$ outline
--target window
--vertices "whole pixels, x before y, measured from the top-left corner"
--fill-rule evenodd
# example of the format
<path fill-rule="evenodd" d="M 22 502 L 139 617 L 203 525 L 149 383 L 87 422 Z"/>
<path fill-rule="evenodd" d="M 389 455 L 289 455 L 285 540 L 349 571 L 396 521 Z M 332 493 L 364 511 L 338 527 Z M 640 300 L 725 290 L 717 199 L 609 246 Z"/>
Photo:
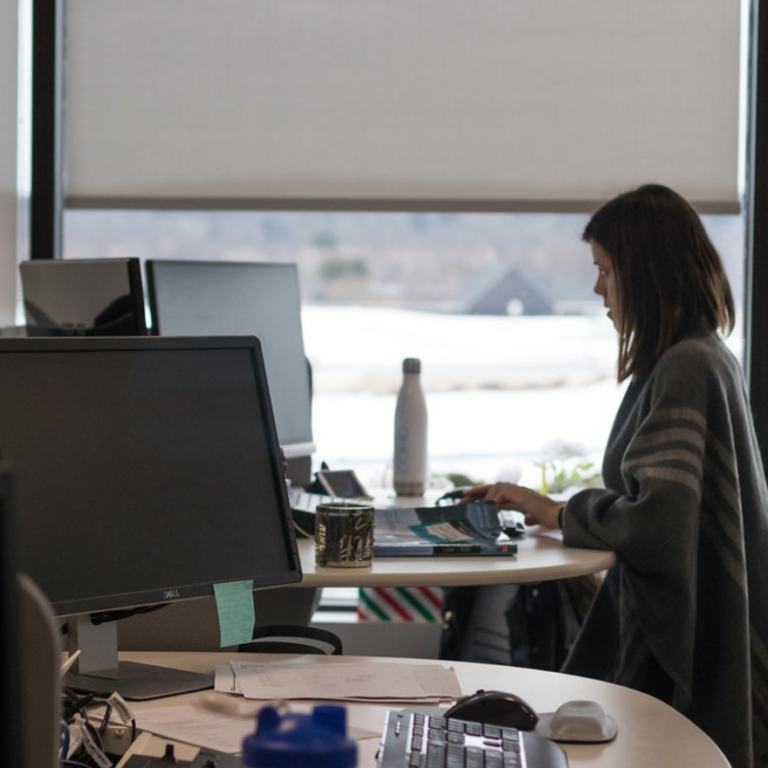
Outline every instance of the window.
<path fill-rule="evenodd" d="M 621 391 L 614 383 L 615 334 L 592 290 L 592 262 L 579 238 L 585 217 L 573 214 L 294 213 L 130 211 L 131 207 L 242 208 L 274 207 L 339 209 L 347 202 L 371 210 L 411 209 L 584 211 L 619 187 L 659 177 L 710 211 L 708 226 L 727 263 L 737 297 L 742 295 L 743 221 L 735 212 L 742 194 L 748 3 L 684 3 L 600 4 L 600 25 L 581 7 L 562 1 L 557 15 L 538 6 L 492 5 L 479 12 L 463 3 L 358 3 L 351 14 L 344 4 L 264 6 L 233 0 L 223 8 L 202 2 L 180 4 L 134 3 L 128 8 L 80 0 L 68 3 L 64 15 L 66 121 L 63 148 L 64 256 L 138 256 L 148 258 L 252 259 L 298 262 L 302 281 L 305 346 L 315 374 L 314 423 L 318 462 L 353 467 L 369 485 L 387 484 L 394 404 L 403 356 L 421 356 L 429 402 L 431 471 L 487 481 L 506 476 L 541 482 L 541 463 L 559 450 L 598 463 Z M 741 332 L 731 342 L 741 355 Z"/>
<path fill-rule="evenodd" d="M 599 297 L 593 293 L 594 271 L 588 247 L 579 240 L 586 216 L 557 214 L 287 213 L 279 212 L 141 212 L 68 210 L 65 217 L 64 257 L 138 256 L 143 258 L 283 261 L 298 262 L 302 292 L 304 345 L 314 371 L 313 422 L 317 463 L 324 461 L 333 468 L 354 468 L 369 487 L 389 487 L 394 407 L 404 356 L 421 357 L 429 412 L 430 467 L 435 485 L 446 484 L 445 477 L 473 482 L 516 479 L 538 488 L 544 462 L 570 469 L 582 460 L 595 466 L 578 470 L 586 477 L 598 471 L 605 442 L 623 390 L 615 381 L 616 336 Z M 743 217 L 712 215 L 703 219 L 725 263 L 738 302 L 743 294 Z M 742 355 L 743 334 L 741 324 L 729 340 L 736 355 Z"/>

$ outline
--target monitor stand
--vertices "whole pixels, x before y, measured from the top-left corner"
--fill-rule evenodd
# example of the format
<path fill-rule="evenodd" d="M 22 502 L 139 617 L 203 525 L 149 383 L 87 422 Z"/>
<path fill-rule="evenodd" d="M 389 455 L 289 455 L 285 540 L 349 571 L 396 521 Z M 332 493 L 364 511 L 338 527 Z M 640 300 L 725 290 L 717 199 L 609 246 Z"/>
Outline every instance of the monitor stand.
<path fill-rule="evenodd" d="M 118 662 L 117 624 L 114 620 L 95 625 L 87 613 L 68 619 L 68 649 L 70 654 L 81 651 L 71 671 L 64 676 L 63 684 L 75 690 L 107 695 L 116 692 L 127 700 L 146 700 L 202 690 L 213 687 L 214 681 L 213 675 L 129 662 Z"/>

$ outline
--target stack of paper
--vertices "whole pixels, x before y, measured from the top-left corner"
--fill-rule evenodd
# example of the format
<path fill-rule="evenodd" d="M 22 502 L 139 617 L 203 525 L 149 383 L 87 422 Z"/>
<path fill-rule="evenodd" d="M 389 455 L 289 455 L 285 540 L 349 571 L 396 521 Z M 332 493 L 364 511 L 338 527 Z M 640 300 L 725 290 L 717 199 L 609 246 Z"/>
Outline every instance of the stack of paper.
<path fill-rule="evenodd" d="M 254 732 L 255 722 L 253 717 L 235 717 L 225 713 L 207 710 L 190 704 L 170 707 L 157 707 L 138 711 L 136 721 L 139 729 L 170 739 L 231 754 L 236 754 L 242 751 L 243 740 Z"/>
<path fill-rule="evenodd" d="M 284 661 L 232 661 L 229 666 L 216 667 L 216 691 L 239 693 L 250 699 L 270 700 L 277 699 L 296 699 L 401 703 L 418 702 L 437 703 L 454 699 L 462 695 L 455 671 L 437 664 L 405 664 L 388 662 L 350 663 L 307 663 L 306 657 Z"/>
<path fill-rule="evenodd" d="M 176 740 L 233 754 L 240 752 L 244 738 L 254 732 L 254 712 L 268 702 L 287 699 L 326 700 L 407 706 L 416 703 L 436 704 L 455 699 L 462 695 L 455 670 L 436 664 L 412 664 L 372 661 L 364 664 L 354 661 L 329 663 L 321 659 L 304 656 L 284 656 L 267 661 L 236 661 L 216 667 L 215 691 L 239 695 L 258 701 L 253 711 L 247 711 L 243 700 L 210 693 L 199 696 L 196 706 L 191 704 L 143 709 L 136 713 L 137 725 L 143 730 Z M 378 706 L 350 708 L 349 735 L 359 740 L 380 739 L 386 710 Z M 296 707 L 307 706 L 297 702 Z"/>

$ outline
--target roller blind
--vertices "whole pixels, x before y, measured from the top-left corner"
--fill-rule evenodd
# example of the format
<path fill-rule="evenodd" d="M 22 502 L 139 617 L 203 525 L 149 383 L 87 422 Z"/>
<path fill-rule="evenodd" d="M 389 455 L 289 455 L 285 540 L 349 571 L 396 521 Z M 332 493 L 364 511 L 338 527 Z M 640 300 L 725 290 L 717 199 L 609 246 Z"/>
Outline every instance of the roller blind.
<path fill-rule="evenodd" d="M 66 205 L 93 207 L 165 206 L 486 210 L 589 210 L 598 201 L 638 183 L 655 180 L 672 186 L 708 211 L 738 210 L 739 3 L 735 0 L 156 0 L 65 0 L 64 152 Z"/>

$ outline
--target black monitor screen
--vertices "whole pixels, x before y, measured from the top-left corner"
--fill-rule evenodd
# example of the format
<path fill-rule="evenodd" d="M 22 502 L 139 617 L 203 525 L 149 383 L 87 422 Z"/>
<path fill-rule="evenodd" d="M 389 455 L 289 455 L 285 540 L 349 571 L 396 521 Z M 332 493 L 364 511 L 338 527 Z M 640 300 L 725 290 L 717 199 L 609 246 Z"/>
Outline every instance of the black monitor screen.
<path fill-rule="evenodd" d="M 257 588 L 300 581 L 300 569 L 258 340 L 251 338 L 170 339 L 139 337 L 131 339 L 0 339 L 0 450 L 16 467 L 16 493 L 21 525 L 20 567 L 32 576 L 59 614 L 90 612 L 211 594 L 214 583 L 251 579 Z"/>
<path fill-rule="evenodd" d="M 123 336 L 143 335 L 147 333 L 140 264 L 137 258 L 87 259 L 80 260 L 40 259 L 19 264 L 28 336 Z"/>
<path fill-rule="evenodd" d="M 252 334 L 261 340 L 273 403 L 277 432 L 287 457 L 308 456 L 314 451 L 312 433 L 310 380 L 303 342 L 298 272 L 295 264 L 246 262 L 167 261 L 148 260 L 146 264 L 148 293 L 154 328 L 159 334 L 170 336 Z"/>

